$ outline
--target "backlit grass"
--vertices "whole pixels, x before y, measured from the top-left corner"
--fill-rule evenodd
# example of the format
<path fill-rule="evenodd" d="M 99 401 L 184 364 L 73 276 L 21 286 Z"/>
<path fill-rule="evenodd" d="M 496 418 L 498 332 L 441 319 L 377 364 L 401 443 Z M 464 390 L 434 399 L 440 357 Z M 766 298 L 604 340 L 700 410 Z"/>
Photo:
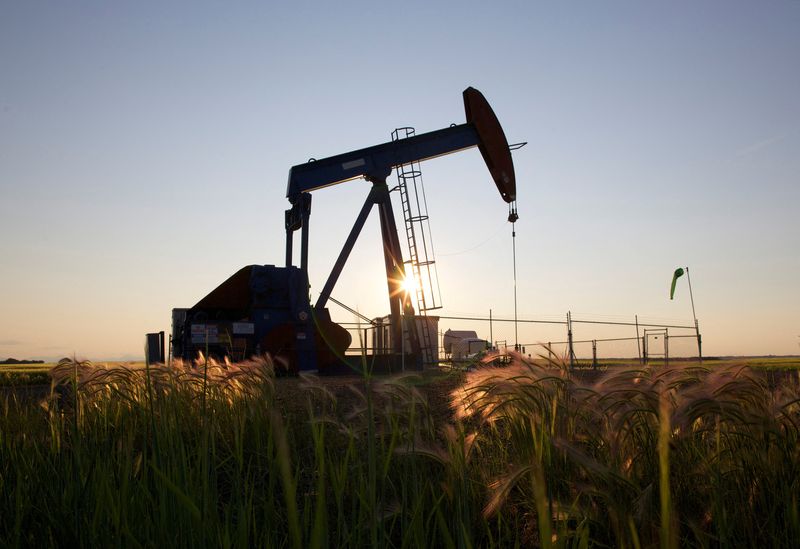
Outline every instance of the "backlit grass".
<path fill-rule="evenodd" d="M 563 547 L 792 546 L 799 536 L 800 394 L 795 375 L 776 387 L 745 366 L 695 365 L 614 368 L 589 383 L 556 361 L 527 361 L 518 356 L 508 368 L 481 367 L 469 373 L 356 378 L 344 385 L 318 378 L 275 379 L 269 359 L 230 365 L 210 361 L 145 368 L 64 360 L 52 370 L 52 394 L 40 403 L 6 396 L 0 412 L 0 538 L 7 546 L 446 547 L 520 546 Z M 439 405 L 444 393 L 450 406 Z"/>

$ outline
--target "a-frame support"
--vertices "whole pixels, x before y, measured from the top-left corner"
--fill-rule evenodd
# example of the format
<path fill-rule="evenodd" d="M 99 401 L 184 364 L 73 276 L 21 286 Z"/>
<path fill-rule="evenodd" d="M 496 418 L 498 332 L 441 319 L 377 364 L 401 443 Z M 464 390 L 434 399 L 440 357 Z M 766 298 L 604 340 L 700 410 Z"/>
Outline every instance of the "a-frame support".
<path fill-rule="evenodd" d="M 410 297 L 403 287 L 405 275 L 402 253 L 388 187 L 386 181 L 388 174 L 366 177 L 373 185 L 361 209 L 314 307 L 318 313 L 324 309 L 369 215 L 375 205 L 378 209 L 383 247 L 385 268 L 390 305 L 393 352 L 399 356 L 410 352 L 421 366 L 421 354 L 417 335 L 414 309 Z M 287 210 L 287 265 L 291 262 L 291 239 L 293 230 L 300 228 L 306 229 L 309 217 L 310 201 L 300 200 L 297 209 Z M 301 257 L 307 257 L 307 239 L 303 238 L 301 244 Z M 410 349 L 405 349 L 403 325 L 410 341 Z"/>

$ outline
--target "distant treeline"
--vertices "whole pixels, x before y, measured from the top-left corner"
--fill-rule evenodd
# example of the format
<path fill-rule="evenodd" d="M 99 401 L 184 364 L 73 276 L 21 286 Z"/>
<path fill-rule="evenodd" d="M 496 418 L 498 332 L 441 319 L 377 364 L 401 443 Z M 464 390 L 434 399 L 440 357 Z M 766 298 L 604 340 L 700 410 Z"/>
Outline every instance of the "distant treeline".
<path fill-rule="evenodd" d="M 42 364 L 45 362 L 42 360 L 24 360 L 26 359 L 21 360 L 13 358 L 7 358 L 6 360 L 0 361 L 0 364 Z"/>

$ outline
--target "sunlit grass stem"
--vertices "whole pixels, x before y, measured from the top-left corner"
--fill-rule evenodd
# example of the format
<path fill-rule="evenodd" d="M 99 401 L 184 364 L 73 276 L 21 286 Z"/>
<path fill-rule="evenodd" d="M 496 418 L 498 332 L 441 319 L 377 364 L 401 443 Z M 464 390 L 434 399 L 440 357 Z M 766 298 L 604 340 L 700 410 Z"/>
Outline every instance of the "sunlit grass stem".
<path fill-rule="evenodd" d="M 276 380 L 268 357 L 232 365 L 205 358 L 193 363 L 106 366 L 69 359 L 52 369 L 53 393 L 41 402 L 6 398 L 0 405 L 0 492 L 0 538 L 8 547 L 68 545 L 100 546 L 351 547 L 409 547 L 610 546 L 627 548 L 723 545 L 793 547 L 798 535 L 800 488 L 800 394 L 796 377 L 772 386 L 746 368 L 682 366 L 610 369 L 602 375 L 565 371 L 552 361 L 520 359 L 502 367 L 480 365 L 471 373 L 373 376 L 369 365 L 348 381 L 317 378 Z M 453 411 L 432 403 L 448 394 Z"/>

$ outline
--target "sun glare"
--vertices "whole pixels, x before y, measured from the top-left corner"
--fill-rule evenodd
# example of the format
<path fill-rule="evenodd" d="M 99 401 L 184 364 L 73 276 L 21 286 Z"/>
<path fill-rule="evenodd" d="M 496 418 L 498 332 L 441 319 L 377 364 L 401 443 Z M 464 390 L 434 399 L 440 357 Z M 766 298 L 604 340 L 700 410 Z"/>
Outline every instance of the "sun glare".
<path fill-rule="evenodd" d="M 416 291 L 417 285 L 414 275 L 409 273 L 404 278 L 402 282 L 402 287 L 404 292 L 408 294 L 412 294 Z"/>

